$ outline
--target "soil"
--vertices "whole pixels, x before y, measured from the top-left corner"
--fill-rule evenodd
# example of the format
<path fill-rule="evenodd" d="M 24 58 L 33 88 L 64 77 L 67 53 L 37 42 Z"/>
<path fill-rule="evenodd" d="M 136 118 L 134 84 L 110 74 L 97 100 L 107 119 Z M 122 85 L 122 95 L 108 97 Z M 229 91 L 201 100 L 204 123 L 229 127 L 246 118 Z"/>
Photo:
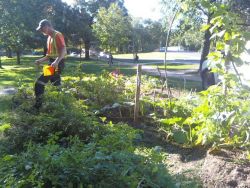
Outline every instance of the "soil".
<path fill-rule="evenodd" d="M 244 161 L 245 155 L 239 150 L 229 150 L 225 149 L 217 150 L 209 150 L 205 148 L 183 148 L 173 144 L 167 142 L 164 138 L 159 132 L 155 126 L 142 124 L 142 125 L 133 126 L 144 131 L 142 142 L 145 146 L 152 147 L 158 147 L 162 148 L 162 151 L 166 152 L 168 157 L 166 163 L 168 164 L 168 168 L 170 172 L 176 180 L 180 182 L 176 184 L 176 187 L 188 187 L 223 188 L 250 188 L 250 165 L 249 161 Z"/>

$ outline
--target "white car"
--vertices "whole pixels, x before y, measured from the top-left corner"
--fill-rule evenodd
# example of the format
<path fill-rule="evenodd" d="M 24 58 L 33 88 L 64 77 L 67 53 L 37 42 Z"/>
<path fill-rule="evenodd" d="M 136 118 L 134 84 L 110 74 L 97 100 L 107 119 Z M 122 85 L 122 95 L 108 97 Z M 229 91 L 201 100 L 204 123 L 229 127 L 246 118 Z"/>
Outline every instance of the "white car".
<path fill-rule="evenodd" d="M 78 56 L 79 55 L 75 52 L 72 52 L 68 55 L 74 57 Z"/>
<path fill-rule="evenodd" d="M 109 58 L 109 54 L 104 52 L 100 52 L 99 55 L 99 57 L 103 58 L 107 58 L 108 59 Z"/>

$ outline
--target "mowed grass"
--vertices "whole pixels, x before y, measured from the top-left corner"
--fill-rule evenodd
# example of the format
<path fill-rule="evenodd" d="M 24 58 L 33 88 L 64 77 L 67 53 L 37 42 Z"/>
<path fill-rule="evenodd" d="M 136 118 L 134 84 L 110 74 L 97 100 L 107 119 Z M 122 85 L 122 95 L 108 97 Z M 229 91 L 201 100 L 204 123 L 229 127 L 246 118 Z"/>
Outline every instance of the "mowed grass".
<path fill-rule="evenodd" d="M 32 87 L 36 79 L 42 72 L 42 67 L 40 67 L 38 71 L 36 66 L 33 62 L 41 56 L 26 56 L 21 58 L 21 64 L 19 65 L 16 64 L 16 58 L 2 58 L 2 65 L 3 69 L 0 69 L 0 88 L 11 87 L 18 87 L 19 85 L 26 84 Z M 78 58 L 70 57 L 66 59 L 66 66 L 64 72 L 63 70 L 62 79 L 68 77 L 72 77 L 77 76 L 82 73 L 100 75 L 104 70 L 110 72 L 116 70 L 120 71 L 121 74 L 129 76 L 133 76 L 136 75 L 136 66 L 126 66 L 119 63 L 115 63 L 110 67 L 106 61 L 99 61 L 95 60 L 85 61 Z M 187 89 L 200 88 L 200 82 L 190 81 L 184 81 L 183 79 L 173 78 L 169 78 L 169 84 L 173 87 L 183 88 Z M 169 64 L 167 69 L 178 70 L 191 68 L 194 69 L 193 65 L 183 65 Z M 164 69 L 164 65 L 160 65 L 160 69 Z"/>
<path fill-rule="evenodd" d="M 106 61 L 97 61 L 93 60 L 91 61 L 85 61 L 80 65 L 81 67 L 81 71 L 88 74 L 93 74 L 100 75 L 104 70 L 110 72 L 115 71 L 113 70 L 118 70 L 121 74 L 125 75 L 130 76 L 136 75 L 136 66 L 130 66 L 122 65 L 118 63 L 115 63 L 111 66 L 110 67 Z"/>
<path fill-rule="evenodd" d="M 3 57 L 2 60 L 2 69 L 0 69 L 0 88 L 8 87 L 11 86 L 16 87 L 22 82 L 24 82 L 30 84 L 33 82 L 34 82 L 36 73 L 36 68 L 34 65 L 34 61 L 39 57 L 23 57 L 21 60 L 22 63 L 19 65 L 16 64 L 16 58 L 9 58 Z"/>
<path fill-rule="evenodd" d="M 195 58 L 199 59 L 200 55 L 200 53 L 198 52 L 167 52 L 167 59 L 193 59 L 191 58 L 197 59 Z M 163 52 L 148 52 L 146 53 L 138 53 L 139 59 L 151 59 L 160 60 L 164 60 L 165 56 L 165 53 Z M 114 58 L 127 59 L 133 59 L 134 57 L 135 56 L 131 53 L 127 54 L 119 54 L 113 55 Z"/>
<path fill-rule="evenodd" d="M 42 73 L 42 69 L 41 65 L 37 70 L 37 66 L 33 63 L 36 59 L 41 58 L 38 56 L 26 56 L 21 58 L 21 64 L 19 65 L 16 64 L 16 58 L 10 58 L 2 57 L 2 69 L 0 69 L 0 88 L 11 87 L 17 87 L 23 83 L 27 84 L 31 86 Z M 76 73 L 82 72 L 88 74 L 93 74 L 100 75 L 104 70 L 110 72 L 118 69 L 122 74 L 127 75 L 136 75 L 136 68 L 131 66 L 122 66 L 116 63 L 110 67 L 105 61 L 99 61 L 93 60 L 87 61 L 81 60 L 78 58 L 73 58 L 69 57 L 71 58 L 67 58 L 65 63 L 66 65 L 62 75 L 62 79 L 68 76 L 76 76 Z"/>
<path fill-rule="evenodd" d="M 168 63 L 166 67 L 166 70 L 176 71 L 181 70 L 198 70 L 199 66 L 198 64 L 180 64 Z M 154 68 L 158 68 L 157 67 L 162 70 L 165 70 L 165 66 L 163 65 L 153 65 Z"/>

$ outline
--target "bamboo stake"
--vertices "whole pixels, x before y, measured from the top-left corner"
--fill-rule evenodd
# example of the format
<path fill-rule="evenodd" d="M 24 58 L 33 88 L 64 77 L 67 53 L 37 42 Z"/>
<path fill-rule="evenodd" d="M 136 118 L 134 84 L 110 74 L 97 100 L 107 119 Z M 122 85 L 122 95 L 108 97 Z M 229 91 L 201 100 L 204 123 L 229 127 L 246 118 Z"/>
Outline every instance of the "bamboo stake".
<path fill-rule="evenodd" d="M 138 121 L 139 113 L 139 107 L 140 93 L 141 77 L 141 72 L 142 66 L 138 64 L 137 65 L 137 81 L 136 85 L 137 83 L 136 89 L 135 100 L 134 115 L 134 122 L 137 122 Z"/>

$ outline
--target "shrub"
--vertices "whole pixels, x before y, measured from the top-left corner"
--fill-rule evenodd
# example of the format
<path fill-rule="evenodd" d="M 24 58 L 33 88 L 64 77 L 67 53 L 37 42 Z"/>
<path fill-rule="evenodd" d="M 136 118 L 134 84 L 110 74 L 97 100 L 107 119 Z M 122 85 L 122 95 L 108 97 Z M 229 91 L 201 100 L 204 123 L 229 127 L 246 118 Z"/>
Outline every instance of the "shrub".
<path fill-rule="evenodd" d="M 164 156 L 158 152 L 150 149 L 137 149 L 133 146 L 133 142 L 138 132 L 124 124 L 116 125 L 108 124 L 104 125 L 107 133 L 98 133 L 93 137 L 92 141 L 87 144 L 83 144 L 77 137 L 71 137 L 68 147 L 62 147 L 56 143 L 58 138 L 56 135 L 50 139 L 46 145 L 29 144 L 27 150 L 17 155 L 5 155 L 0 162 L 0 182 L 2 186 L 23 187 L 70 187 L 70 185 L 89 187 L 166 187 L 173 186 L 173 182 L 171 178 L 162 162 Z"/>
<path fill-rule="evenodd" d="M 87 106 L 81 101 L 77 101 L 74 97 L 69 94 L 65 94 L 61 92 L 55 91 L 55 88 L 47 88 L 51 92 L 46 92 L 45 97 L 42 108 L 40 110 L 38 114 L 32 107 L 34 101 L 25 99 L 23 100 L 18 99 L 18 101 L 22 101 L 12 114 L 10 120 L 11 128 L 5 132 L 5 136 L 9 144 L 9 148 L 13 150 L 22 150 L 25 144 L 31 141 L 38 143 L 46 143 L 51 134 L 60 133 L 60 141 L 62 141 L 69 136 L 78 136 L 82 141 L 87 141 L 96 129 L 98 130 L 102 128 L 99 126 L 97 118 L 90 112 L 87 110 Z M 16 96 L 22 96 L 24 95 L 19 93 L 28 93 L 22 89 Z M 30 95 L 29 98 L 33 98 Z"/>

